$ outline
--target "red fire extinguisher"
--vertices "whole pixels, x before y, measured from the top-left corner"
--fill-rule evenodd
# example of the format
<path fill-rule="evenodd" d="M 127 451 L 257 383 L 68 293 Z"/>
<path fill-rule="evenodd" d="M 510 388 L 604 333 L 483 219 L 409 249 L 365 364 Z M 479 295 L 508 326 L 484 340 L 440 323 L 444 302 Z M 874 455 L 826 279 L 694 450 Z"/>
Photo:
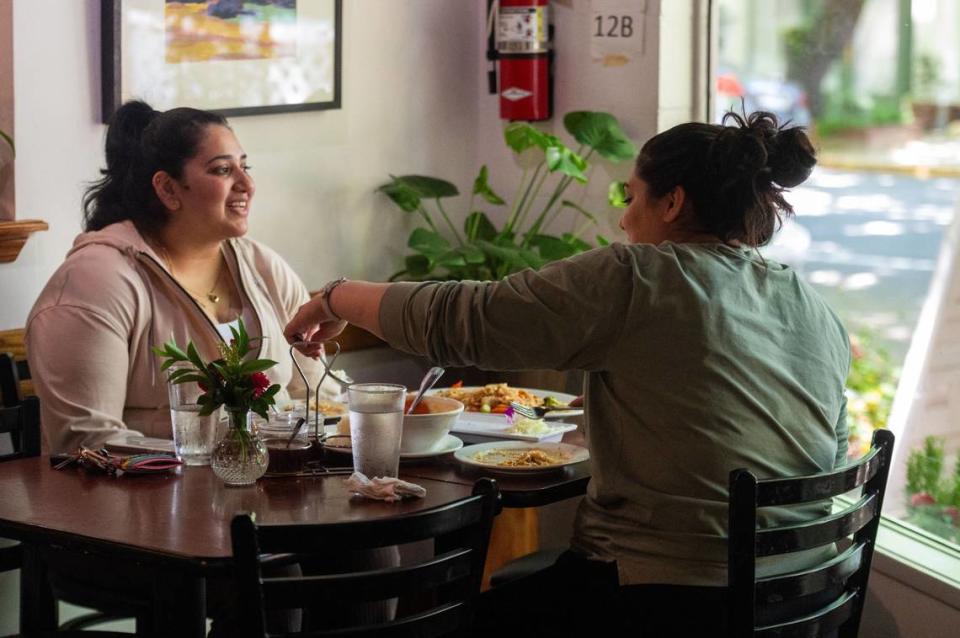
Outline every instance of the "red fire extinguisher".
<path fill-rule="evenodd" d="M 494 60 L 499 62 L 499 81 L 498 86 L 493 77 L 495 72 L 491 70 L 490 91 L 499 93 L 501 119 L 535 121 L 550 119 L 552 109 L 551 82 L 551 37 L 549 23 L 549 0 L 488 0 L 488 58 L 493 66 Z"/>

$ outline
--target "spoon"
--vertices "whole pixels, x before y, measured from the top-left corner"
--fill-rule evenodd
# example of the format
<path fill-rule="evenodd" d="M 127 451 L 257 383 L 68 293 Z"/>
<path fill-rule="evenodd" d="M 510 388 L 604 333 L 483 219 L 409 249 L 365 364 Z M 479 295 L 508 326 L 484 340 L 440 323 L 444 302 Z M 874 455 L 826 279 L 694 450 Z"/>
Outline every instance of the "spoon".
<path fill-rule="evenodd" d="M 432 388 L 434 385 L 445 372 L 444 368 L 436 366 L 428 370 L 421 382 L 419 390 L 406 412 L 406 414 L 413 414 L 413 412 L 422 399 L 426 391 Z"/>

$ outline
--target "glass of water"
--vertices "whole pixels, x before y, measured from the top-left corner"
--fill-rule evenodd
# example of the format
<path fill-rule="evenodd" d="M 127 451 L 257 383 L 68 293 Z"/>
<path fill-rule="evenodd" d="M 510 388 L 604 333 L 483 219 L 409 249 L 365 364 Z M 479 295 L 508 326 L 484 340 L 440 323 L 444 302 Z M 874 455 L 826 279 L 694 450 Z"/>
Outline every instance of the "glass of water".
<path fill-rule="evenodd" d="M 370 477 L 398 477 L 400 448 L 406 388 L 402 385 L 366 383 L 350 385 L 348 389 L 351 441 L 354 470 Z"/>
<path fill-rule="evenodd" d="M 211 455 L 216 441 L 219 421 L 219 409 L 206 416 L 199 416 L 201 407 L 197 402 L 198 398 L 203 392 L 194 381 L 177 384 L 168 383 L 168 394 L 171 416 L 174 447 L 177 457 L 186 465 L 198 466 L 209 465 Z M 182 366 L 173 366 L 169 369 L 171 373 Z"/>

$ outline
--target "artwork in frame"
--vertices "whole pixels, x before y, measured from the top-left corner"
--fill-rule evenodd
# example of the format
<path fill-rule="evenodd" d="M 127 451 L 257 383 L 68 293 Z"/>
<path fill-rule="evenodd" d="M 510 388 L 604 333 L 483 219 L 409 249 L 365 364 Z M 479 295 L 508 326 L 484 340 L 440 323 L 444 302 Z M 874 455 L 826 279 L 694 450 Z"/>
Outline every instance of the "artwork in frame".
<path fill-rule="evenodd" d="M 102 112 L 105 123 L 120 104 L 131 99 L 143 99 L 159 111 L 184 105 L 209 110 L 229 116 L 340 108 L 342 0 L 102 0 Z"/>

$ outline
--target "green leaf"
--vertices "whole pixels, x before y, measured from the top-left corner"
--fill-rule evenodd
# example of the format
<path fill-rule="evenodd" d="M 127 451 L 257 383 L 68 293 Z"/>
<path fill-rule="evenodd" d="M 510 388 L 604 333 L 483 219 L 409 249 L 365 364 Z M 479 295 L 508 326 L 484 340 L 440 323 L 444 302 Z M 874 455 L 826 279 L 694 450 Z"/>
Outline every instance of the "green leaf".
<path fill-rule="evenodd" d="M 450 182 L 437 178 L 427 176 L 413 175 L 407 175 L 393 178 L 395 182 L 404 186 L 411 190 L 418 196 L 425 199 L 433 199 L 456 196 L 460 194 L 455 185 Z"/>
<path fill-rule="evenodd" d="M 568 200 L 563 200 L 561 205 L 566 208 L 570 208 L 574 210 L 590 220 L 594 223 L 598 223 L 597 222 L 596 216 L 588 211 L 578 204 L 572 201 Z"/>
<path fill-rule="evenodd" d="M 556 237 L 542 234 L 533 237 L 530 241 L 530 245 L 538 249 L 540 256 L 547 261 L 552 261 L 564 259 L 580 252 L 575 246 Z"/>
<path fill-rule="evenodd" d="M 433 268 L 431 261 L 424 255 L 420 254 L 410 255 L 405 257 L 406 273 L 414 277 L 422 277 L 429 274 Z"/>
<path fill-rule="evenodd" d="M 447 268 L 458 268 L 465 267 L 467 263 L 464 256 L 460 252 L 459 250 L 452 250 L 438 256 L 436 260 L 437 265 Z"/>
<path fill-rule="evenodd" d="M 240 368 L 240 374 L 247 375 L 257 372 L 261 372 L 270 369 L 278 363 L 268 359 L 257 359 L 250 361 L 244 362 Z"/>
<path fill-rule="evenodd" d="M 568 132 L 579 142 L 593 149 L 604 158 L 614 163 L 633 158 L 639 153 L 636 147 L 623 131 L 615 117 L 608 113 L 585 111 L 577 111 L 566 114 L 564 118 L 564 125 Z"/>
<path fill-rule="evenodd" d="M 570 244 L 576 248 L 578 253 L 587 251 L 593 248 L 589 243 L 578 237 L 570 233 L 565 233 L 561 236 L 563 241 Z"/>
<path fill-rule="evenodd" d="M 464 229 L 465 233 L 470 240 L 482 239 L 487 240 L 492 240 L 497 234 L 496 229 L 485 213 L 481 211 L 471 212 L 466 219 L 464 225 Z"/>
<path fill-rule="evenodd" d="M 608 202 L 613 208 L 623 209 L 628 206 L 625 189 L 626 183 L 619 181 L 610 182 L 608 189 Z"/>
<path fill-rule="evenodd" d="M 587 183 L 587 178 L 584 172 L 587 166 L 586 161 L 577 154 L 565 146 L 559 143 L 556 145 L 552 145 L 546 149 L 546 161 L 548 169 L 552 172 L 558 171 L 575 179 L 579 182 L 583 183 Z"/>
<path fill-rule="evenodd" d="M 0 129 L 0 138 L 9 145 L 15 157 L 16 151 L 13 139 L 6 133 Z"/>
<path fill-rule="evenodd" d="M 496 205 L 502 205 L 506 202 L 493 191 L 488 182 L 488 170 L 486 165 L 483 165 L 477 177 L 474 182 L 472 194 L 478 194 L 489 203 Z"/>
<path fill-rule="evenodd" d="M 440 255 L 450 250 L 450 245 L 448 241 L 437 233 L 433 231 L 423 228 L 417 228 L 411 234 L 408 240 L 408 247 L 434 260 Z"/>
<path fill-rule="evenodd" d="M 414 189 L 403 183 L 397 182 L 395 178 L 394 181 L 380 186 L 377 190 L 387 195 L 398 207 L 407 212 L 413 212 L 417 210 L 421 201 L 419 196 Z"/>
<path fill-rule="evenodd" d="M 195 346 L 191 340 L 188 344 L 186 353 L 189 360 L 192 363 L 199 369 L 204 369 L 204 364 Z"/>
<path fill-rule="evenodd" d="M 542 132 L 530 124 L 525 122 L 513 122 L 505 128 L 504 135 L 506 143 L 514 152 L 519 154 L 530 148 L 536 147 L 546 150 L 548 146 L 547 136 Z"/>
<path fill-rule="evenodd" d="M 467 244 L 457 249 L 463 256 L 467 264 L 474 265 L 481 265 L 485 263 L 485 256 L 482 250 L 475 245 L 471 244 Z"/>
<path fill-rule="evenodd" d="M 596 239 L 598 246 L 606 246 L 610 245 L 610 242 L 603 236 L 598 234 L 597 236 L 596 234 Z"/>

